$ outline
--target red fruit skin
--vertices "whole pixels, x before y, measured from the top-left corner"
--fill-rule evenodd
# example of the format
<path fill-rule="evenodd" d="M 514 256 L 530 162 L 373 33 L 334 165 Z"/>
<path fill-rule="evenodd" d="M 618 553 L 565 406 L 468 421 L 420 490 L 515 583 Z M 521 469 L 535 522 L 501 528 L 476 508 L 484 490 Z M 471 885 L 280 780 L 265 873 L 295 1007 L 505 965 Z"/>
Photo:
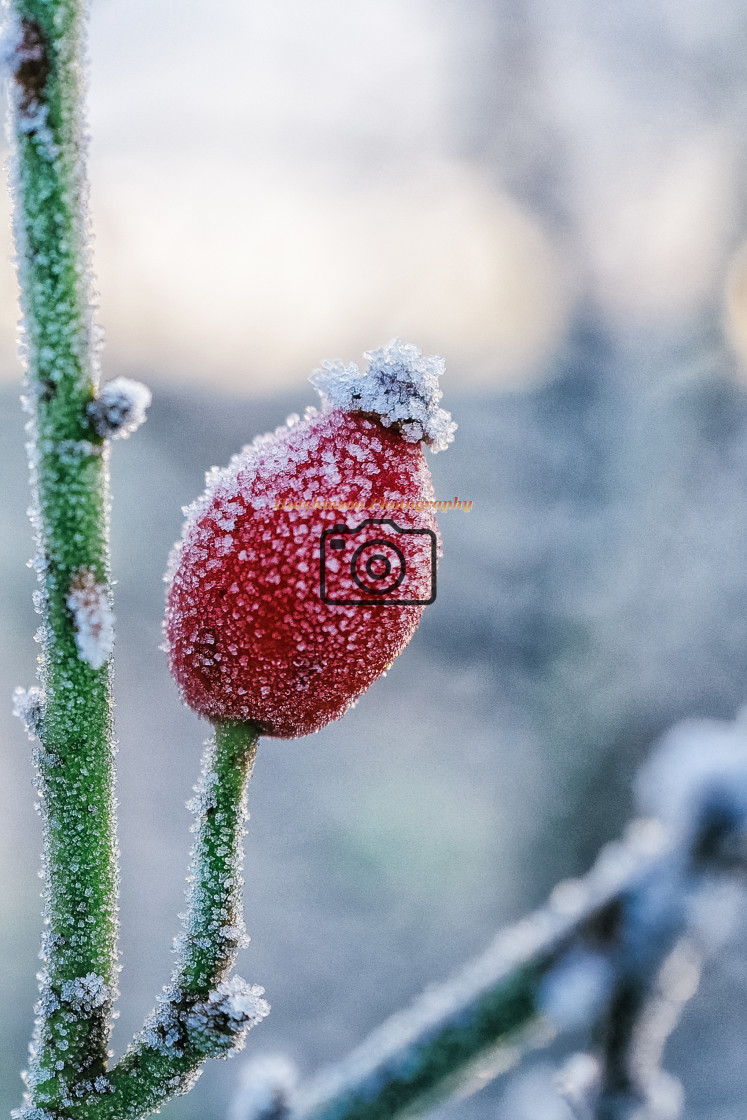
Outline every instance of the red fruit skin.
<path fill-rule="evenodd" d="M 320 544 L 323 531 L 339 524 L 355 530 L 366 518 L 391 517 L 400 528 L 437 530 L 430 473 L 420 443 L 409 443 L 377 420 L 334 409 L 285 428 L 245 449 L 198 503 L 172 559 L 165 628 L 171 670 L 186 704 L 210 720 L 253 721 L 271 737 L 294 738 L 314 732 L 341 716 L 403 650 L 417 628 L 424 606 L 387 604 L 337 605 L 323 602 L 320 593 Z M 396 511 L 274 508 L 282 504 L 335 498 L 348 503 L 386 500 L 427 505 L 421 510 L 403 508 Z M 430 598 L 432 570 L 421 554 L 408 553 L 408 587 L 415 590 L 414 598 Z M 342 567 L 340 577 L 353 598 L 361 597 Z"/>

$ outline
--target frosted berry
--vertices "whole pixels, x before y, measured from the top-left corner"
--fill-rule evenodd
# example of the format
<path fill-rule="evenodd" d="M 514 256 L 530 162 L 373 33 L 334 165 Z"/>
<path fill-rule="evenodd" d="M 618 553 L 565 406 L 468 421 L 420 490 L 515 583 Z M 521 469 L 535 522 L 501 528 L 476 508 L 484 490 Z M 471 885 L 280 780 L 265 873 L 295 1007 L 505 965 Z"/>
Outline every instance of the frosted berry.
<path fill-rule="evenodd" d="M 308 409 L 303 421 L 292 415 L 286 425 L 246 446 L 225 469 L 209 472 L 206 492 L 189 510 L 181 539 L 171 556 L 165 627 L 171 669 L 186 703 L 209 720 L 253 720 L 267 735 L 293 739 L 317 730 L 343 713 L 395 659 L 413 635 L 434 586 L 437 527 L 432 506 L 434 493 L 421 442 L 438 451 L 451 441 L 456 426 L 438 404 L 443 360 L 396 341 L 367 355 L 370 369 L 328 362 L 310 378 L 322 394 L 323 410 Z"/>

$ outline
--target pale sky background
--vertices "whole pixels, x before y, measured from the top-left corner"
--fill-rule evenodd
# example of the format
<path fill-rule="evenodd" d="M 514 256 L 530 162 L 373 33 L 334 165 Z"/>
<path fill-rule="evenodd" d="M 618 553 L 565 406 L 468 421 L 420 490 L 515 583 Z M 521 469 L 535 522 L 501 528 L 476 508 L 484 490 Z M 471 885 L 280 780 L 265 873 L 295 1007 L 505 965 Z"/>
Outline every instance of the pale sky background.
<path fill-rule="evenodd" d="M 91 25 L 90 162 L 96 269 L 105 337 L 104 375 L 130 371 L 249 393 L 299 385 L 324 356 L 351 359 L 397 335 L 447 357 L 451 385 L 522 385 L 542 377 L 562 340 L 582 282 L 614 319 L 683 321 L 725 280 L 724 241 L 734 216 L 736 140 L 717 120 L 650 131 L 651 96 L 638 79 L 621 81 L 603 52 L 614 27 L 595 39 L 578 0 L 546 6 L 536 97 L 561 144 L 557 159 L 567 180 L 576 244 L 509 190 L 500 162 L 474 158 L 463 134 L 511 129 L 511 99 L 491 122 L 491 97 L 465 97 L 465 89 L 503 81 L 495 34 L 497 5 L 478 0 L 214 0 L 94 0 Z M 0 377 L 15 379 L 15 276 L 9 263 L 0 264 Z M 656 11 L 687 44 L 711 35 L 712 5 L 690 0 L 681 5 L 659 4 Z M 11 255 L 5 192 L 0 260 Z M 637 31 L 644 63 L 651 30 L 644 22 Z"/>

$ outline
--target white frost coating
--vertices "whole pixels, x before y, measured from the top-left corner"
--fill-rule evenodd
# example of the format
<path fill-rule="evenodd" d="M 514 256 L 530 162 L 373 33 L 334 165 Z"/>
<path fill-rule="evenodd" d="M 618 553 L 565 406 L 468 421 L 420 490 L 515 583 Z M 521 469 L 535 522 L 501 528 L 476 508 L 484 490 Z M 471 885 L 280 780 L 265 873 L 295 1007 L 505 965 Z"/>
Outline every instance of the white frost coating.
<path fill-rule="evenodd" d="M 186 1027 L 191 1041 L 201 1046 L 206 1052 L 216 1056 L 226 1056 L 243 1048 L 248 1030 L 262 1020 L 270 1011 L 269 1003 L 263 999 L 264 987 L 250 985 L 239 976 L 235 976 L 223 982 L 214 990 L 209 993 L 208 999 L 194 1005 L 186 1019 Z"/>
<path fill-rule="evenodd" d="M 663 737 L 656 751 L 640 772 L 636 784 L 637 802 L 643 812 L 656 816 L 671 828 L 675 840 L 686 847 L 693 841 L 695 832 L 702 826 L 704 813 L 725 815 L 743 828 L 747 818 L 747 710 L 742 710 L 734 723 L 711 720 L 688 720 L 677 725 Z"/>
<path fill-rule="evenodd" d="M 148 387 L 137 381 L 124 377 L 118 377 L 102 386 L 95 400 L 89 403 L 87 411 L 96 432 L 102 437 L 119 438 L 126 438 L 140 427 L 146 418 L 146 411 L 152 401 L 152 394 Z"/>
<path fill-rule="evenodd" d="M 557 1087 L 557 1070 L 549 1061 L 534 1062 L 527 1070 L 515 1072 L 497 1104 L 497 1110 L 494 1114 L 494 1120 L 575 1120 L 567 1103 L 561 1099 Z"/>
<path fill-rule="evenodd" d="M 239 976 L 235 976 L 223 982 L 215 990 L 210 992 L 209 1000 L 198 1006 L 203 1008 L 207 1018 L 213 1018 L 217 1016 L 225 1016 L 230 1026 L 237 1029 L 244 1025 L 253 1026 L 269 1013 L 269 1004 L 262 997 L 265 989 L 256 985 L 250 985 Z"/>
<path fill-rule="evenodd" d="M 62 1002 L 70 1007 L 74 1011 L 87 1014 L 111 1001 L 112 995 L 106 981 L 95 973 L 91 972 L 85 976 L 63 983 L 61 994 Z"/>
<path fill-rule="evenodd" d="M 297 1111 L 300 1115 L 312 1114 L 321 1102 L 353 1092 L 375 1092 L 377 1086 L 407 1070 L 409 1076 L 423 1046 L 453 1024 L 465 1025 L 483 997 L 539 954 L 551 953 L 577 931 L 580 920 L 607 904 L 623 890 L 639 884 L 670 850 L 668 838 L 657 822 L 633 822 L 623 842 L 607 846 L 584 881 L 585 890 L 573 889 L 571 902 L 564 892 L 558 892 L 563 905 L 552 902 L 501 933 L 486 952 L 445 984 L 425 991 L 412 1006 L 393 1015 L 337 1067 L 322 1071 L 307 1088 L 300 1089 Z"/>
<path fill-rule="evenodd" d="M 559 1093 L 568 1103 L 576 1120 L 593 1120 L 597 1114 L 597 1106 L 602 1086 L 602 1064 L 598 1058 L 588 1053 L 581 1052 L 573 1055 L 569 1058 L 558 1073 L 555 1083 Z"/>
<path fill-rule="evenodd" d="M 183 1030 L 175 1005 L 181 997 L 181 992 L 172 985 L 167 985 L 163 990 L 159 998 L 157 1006 L 146 1019 L 137 1041 L 143 1046 L 165 1055 L 182 1056 Z"/>
<path fill-rule="evenodd" d="M 396 424 L 406 442 L 416 443 L 422 440 L 435 452 L 446 449 L 453 440 L 457 425 L 452 421 L 450 413 L 438 407 L 442 394 L 437 381 L 445 369 L 445 360 L 437 355 L 424 357 L 418 347 L 395 338 L 385 347 L 364 353 L 370 364 L 367 371 L 361 372 L 356 364 L 328 360 L 308 378 L 321 394 L 326 407 L 377 414 L 386 428 Z"/>
<path fill-rule="evenodd" d="M 93 668 L 98 669 L 103 666 L 112 653 L 114 641 L 114 617 L 106 586 L 97 583 L 93 571 L 82 568 L 73 579 L 66 601 L 68 608 L 73 612 L 76 634 L 76 642 L 81 658 Z"/>
<path fill-rule="evenodd" d="M 0 27 L 0 77 L 5 78 L 9 76 L 12 71 L 18 51 L 21 47 L 23 37 L 20 19 L 17 12 L 6 4 L 2 5 L 2 23 Z"/>
<path fill-rule="evenodd" d="M 46 701 L 44 691 L 35 685 L 27 690 L 21 687 L 15 687 L 13 694 L 13 714 L 21 720 L 29 738 L 34 739 L 37 735 L 44 713 Z"/>
<path fill-rule="evenodd" d="M 11 1120 L 55 1120 L 54 1115 L 42 1108 L 27 1105 L 11 1110 Z"/>
<path fill-rule="evenodd" d="M 600 1098 L 616 1093 L 620 1107 L 614 1114 L 634 1120 L 675 1120 L 683 1099 L 678 1082 L 659 1068 L 663 1047 L 684 1003 L 697 988 L 700 954 L 682 938 L 684 930 L 693 931 L 694 898 L 708 884 L 706 851 L 698 843 L 713 820 L 724 830 L 727 853 L 735 866 L 744 869 L 747 816 L 747 711 L 734 724 L 700 721 L 680 725 L 669 734 L 642 774 L 638 798 L 646 811 L 664 818 L 633 821 L 623 842 L 606 846 L 589 875 L 556 887 L 548 905 L 500 935 L 486 953 L 449 982 L 424 994 L 411 1008 L 393 1016 L 337 1067 L 324 1071 L 307 1087 L 300 1088 L 292 1114 L 301 1118 L 329 1108 L 330 1115 L 351 1099 L 376 1098 L 384 1087 L 401 1077 L 413 1078 L 430 1046 L 448 1030 L 469 1029 L 486 993 L 493 993 L 527 961 L 548 968 L 538 994 L 538 1007 L 565 1029 L 579 1026 L 602 1007 L 612 985 L 621 980 L 637 984 L 644 1006 L 617 1043 L 631 1076 L 634 1092 L 624 1100 L 597 1057 L 578 1055 L 566 1073 L 566 1095 L 579 1119 L 594 1120 Z M 621 904 L 607 955 L 583 946 L 593 922 L 613 901 Z"/>
<path fill-rule="evenodd" d="M 285 1055 L 264 1055 L 245 1063 L 242 1068 L 237 1088 L 229 1108 L 228 1120 L 261 1120 L 281 1114 L 289 1108 L 298 1079 L 296 1066 Z"/>
<path fill-rule="evenodd" d="M 605 955 L 576 946 L 563 956 L 544 978 L 538 996 L 539 1009 L 561 1030 L 576 1030 L 594 1021 L 601 1011 L 611 992 L 614 979 L 614 968 L 609 958 Z"/>

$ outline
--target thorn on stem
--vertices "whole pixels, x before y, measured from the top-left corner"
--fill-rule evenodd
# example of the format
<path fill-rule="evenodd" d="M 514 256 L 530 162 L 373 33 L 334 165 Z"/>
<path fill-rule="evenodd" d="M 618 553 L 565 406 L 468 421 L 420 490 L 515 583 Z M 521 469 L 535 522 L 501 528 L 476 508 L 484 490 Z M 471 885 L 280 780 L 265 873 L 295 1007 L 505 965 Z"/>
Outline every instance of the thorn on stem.
<path fill-rule="evenodd" d="M 125 377 L 118 377 L 103 385 L 94 400 L 89 403 L 86 410 L 90 423 L 98 435 L 104 438 L 126 438 L 140 427 L 146 418 L 146 411 L 152 400 L 151 392 L 144 384 Z"/>

